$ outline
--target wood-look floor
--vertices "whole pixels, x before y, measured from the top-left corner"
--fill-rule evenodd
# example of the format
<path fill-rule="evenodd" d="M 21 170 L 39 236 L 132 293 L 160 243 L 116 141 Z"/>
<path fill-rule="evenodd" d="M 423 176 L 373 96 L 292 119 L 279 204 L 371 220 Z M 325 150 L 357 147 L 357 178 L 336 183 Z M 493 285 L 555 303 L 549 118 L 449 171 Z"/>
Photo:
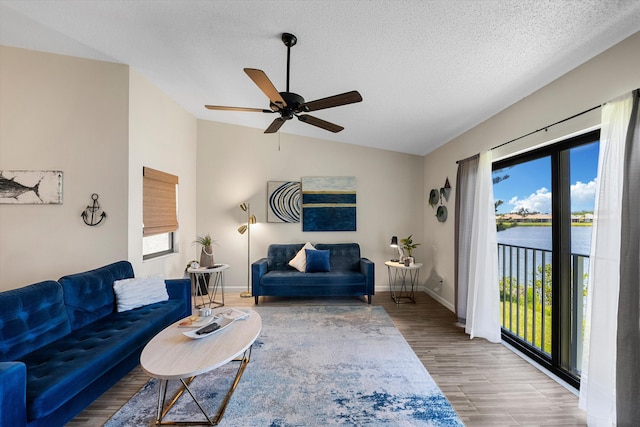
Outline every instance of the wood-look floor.
<path fill-rule="evenodd" d="M 524 360 L 502 345 L 490 343 L 482 339 L 470 339 L 461 328 L 455 326 L 456 316 L 425 293 L 416 293 L 417 304 L 394 304 L 388 292 L 380 292 L 373 298 L 373 304 L 383 306 L 454 408 L 466 426 L 555 426 L 586 425 L 585 413 L 577 408 L 577 397 Z M 67 426 L 101 426 L 148 381 L 149 377 L 138 367 L 129 374 L 70 422 Z M 261 299 L 260 305 L 285 306 L 313 304 L 366 304 L 358 298 L 311 299 L 270 297 Z M 253 306 L 253 298 L 240 298 L 239 294 L 229 291 L 225 293 L 226 306 Z"/>

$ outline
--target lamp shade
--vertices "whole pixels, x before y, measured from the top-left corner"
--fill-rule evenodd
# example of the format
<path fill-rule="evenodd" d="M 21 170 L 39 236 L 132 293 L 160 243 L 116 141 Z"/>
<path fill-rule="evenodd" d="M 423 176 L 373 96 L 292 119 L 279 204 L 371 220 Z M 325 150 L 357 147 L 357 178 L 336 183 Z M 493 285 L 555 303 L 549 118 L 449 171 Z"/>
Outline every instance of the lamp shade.
<path fill-rule="evenodd" d="M 246 202 L 244 202 L 239 205 L 239 206 L 242 210 L 246 212 L 248 209 L 248 204 L 247 206 Z"/>
<path fill-rule="evenodd" d="M 392 237 L 391 241 L 390 246 L 396 248 L 394 247 L 398 247 L 398 240 L 397 236 L 392 236 Z"/>
<path fill-rule="evenodd" d="M 250 215 L 249 220 L 248 218 L 248 223 L 251 224 L 255 224 L 257 221 L 256 217 L 254 216 L 256 215 Z"/>
<path fill-rule="evenodd" d="M 241 225 L 237 230 L 240 234 L 244 234 L 247 231 L 248 227 L 247 225 Z"/>

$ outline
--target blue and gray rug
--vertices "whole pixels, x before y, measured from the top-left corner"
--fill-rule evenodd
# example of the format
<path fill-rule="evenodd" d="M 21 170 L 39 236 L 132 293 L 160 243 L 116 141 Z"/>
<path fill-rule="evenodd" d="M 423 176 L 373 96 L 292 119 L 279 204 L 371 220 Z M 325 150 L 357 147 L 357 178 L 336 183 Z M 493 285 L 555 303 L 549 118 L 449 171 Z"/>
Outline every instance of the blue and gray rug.
<path fill-rule="evenodd" d="M 253 346 L 252 357 L 219 425 L 225 427 L 267 426 L 272 427 L 317 426 L 462 426 L 460 419 L 382 307 L 358 306 L 307 306 L 303 307 L 255 307 L 263 322 L 262 333 Z M 152 425 L 155 416 L 158 388 L 156 379 L 147 384 L 105 424 L 109 427 Z M 220 401 L 224 397 L 238 365 L 233 363 L 196 378 L 191 387 L 213 415 Z M 199 419 L 203 418 L 190 397 L 186 393 L 166 418 L 170 420 Z"/>

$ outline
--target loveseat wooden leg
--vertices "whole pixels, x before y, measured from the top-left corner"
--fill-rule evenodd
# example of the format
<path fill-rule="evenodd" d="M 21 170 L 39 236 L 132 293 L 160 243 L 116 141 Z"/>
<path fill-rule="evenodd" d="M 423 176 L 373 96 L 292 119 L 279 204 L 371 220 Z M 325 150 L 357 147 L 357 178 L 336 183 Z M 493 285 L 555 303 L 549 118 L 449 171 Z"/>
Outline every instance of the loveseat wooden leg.
<path fill-rule="evenodd" d="M 256 296 L 254 297 L 255 301 L 255 305 L 258 305 L 259 297 L 260 296 Z"/>

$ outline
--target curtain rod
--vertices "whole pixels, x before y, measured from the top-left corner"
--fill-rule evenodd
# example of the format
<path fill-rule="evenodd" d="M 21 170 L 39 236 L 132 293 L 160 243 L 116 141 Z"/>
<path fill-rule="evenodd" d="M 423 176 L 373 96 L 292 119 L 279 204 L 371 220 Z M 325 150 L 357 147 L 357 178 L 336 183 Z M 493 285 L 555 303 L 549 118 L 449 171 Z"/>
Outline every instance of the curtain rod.
<path fill-rule="evenodd" d="M 494 150 L 501 147 L 541 131 L 546 130 L 551 127 L 562 123 L 580 116 L 590 112 L 596 109 L 601 107 L 601 105 L 593 107 L 567 118 L 561 120 L 549 125 L 543 127 L 539 129 L 526 134 L 491 148 L 490 150 Z"/>
<path fill-rule="evenodd" d="M 464 159 L 458 160 L 457 159 L 456 164 L 458 164 L 464 161 L 466 161 L 475 157 L 478 157 L 479 155 L 479 153 L 475 153 L 477 154 L 468 157 Z"/>
<path fill-rule="evenodd" d="M 493 147 L 490 149 L 491 151 L 509 144 L 541 131 L 546 130 L 551 127 L 583 115 L 601 107 L 601 104 L 576 114 L 572 116 L 561 120 L 521 136 L 513 139 L 506 142 Z M 456 165 L 457 164 L 466 159 L 456 161 Z M 468 158 L 474 157 L 473 155 Z"/>

